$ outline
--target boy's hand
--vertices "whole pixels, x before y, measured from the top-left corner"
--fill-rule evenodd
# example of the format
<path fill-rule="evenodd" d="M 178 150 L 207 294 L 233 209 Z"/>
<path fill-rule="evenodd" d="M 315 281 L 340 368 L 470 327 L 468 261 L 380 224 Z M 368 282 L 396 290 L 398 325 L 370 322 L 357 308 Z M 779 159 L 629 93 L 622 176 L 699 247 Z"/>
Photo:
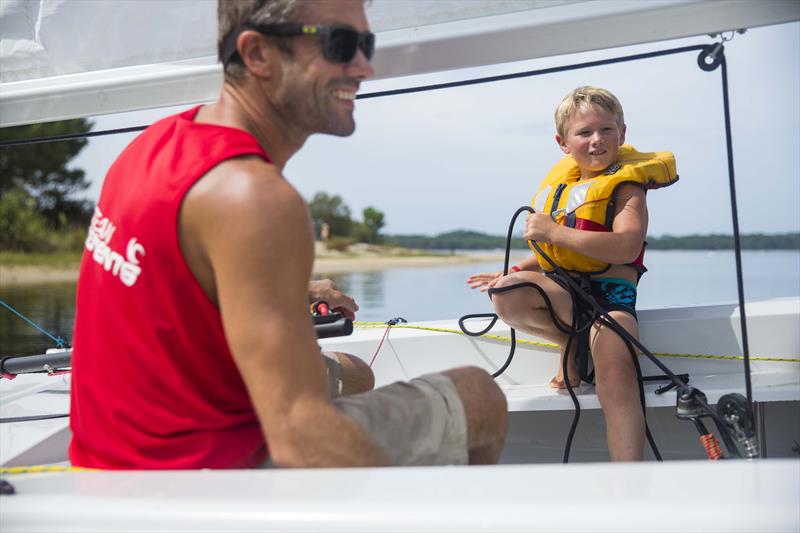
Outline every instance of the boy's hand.
<path fill-rule="evenodd" d="M 553 234 L 559 226 L 551 217 L 549 214 L 541 213 L 532 213 L 527 216 L 525 230 L 523 234 L 524 239 L 543 242 L 552 243 Z"/>
<path fill-rule="evenodd" d="M 467 282 L 472 289 L 479 288 L 481 292 L 485 292 L 489 289 L 493 287 L 502 276 L 502 271 L 499 272 L 474 274 L 467 279 Z"/>

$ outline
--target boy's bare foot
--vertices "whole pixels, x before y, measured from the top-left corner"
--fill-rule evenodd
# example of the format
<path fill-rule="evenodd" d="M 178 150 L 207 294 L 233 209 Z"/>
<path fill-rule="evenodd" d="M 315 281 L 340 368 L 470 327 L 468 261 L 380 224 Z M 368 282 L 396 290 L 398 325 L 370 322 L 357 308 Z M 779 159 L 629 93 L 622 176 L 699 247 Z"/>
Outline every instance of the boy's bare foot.
<path fill-rule="evenodd" d="M 580 374 L 575 360 L 574 353 L 571 353 L 566 362 L 566 371 L 569 377 L 570 384 L 572 388 L 578 387 L 581 383 Z M 566 389 L 567 385 L 564 378 L 564 353 L 562 352 L 556 376 L 550 380 L 549 386 L 553 389 Z"/>
<path fill-rule="evenodd" d="M 567 386 L 562 374 L 561 376 L 560 374 L 551 379 L 549 386 L 553 389 L 566 389 Z M 570 377 L 570 384 L 573 389 L 581 385 L 581 379 L 578 377 Z"/>

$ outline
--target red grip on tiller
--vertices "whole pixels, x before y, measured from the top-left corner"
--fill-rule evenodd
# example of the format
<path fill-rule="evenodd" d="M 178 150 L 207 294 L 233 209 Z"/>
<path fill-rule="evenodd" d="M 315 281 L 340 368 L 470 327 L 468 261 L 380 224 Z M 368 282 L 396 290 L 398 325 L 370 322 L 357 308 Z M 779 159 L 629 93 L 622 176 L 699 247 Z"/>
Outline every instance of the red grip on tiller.
<path fill-rule="evenodd" d="M 327 302 L 321 301 L 317 301 L 319 302 L 314 302 L 311 306 L 311 314 L 314 316 L 328 316 L 331 312 L 330 308 Z"/>

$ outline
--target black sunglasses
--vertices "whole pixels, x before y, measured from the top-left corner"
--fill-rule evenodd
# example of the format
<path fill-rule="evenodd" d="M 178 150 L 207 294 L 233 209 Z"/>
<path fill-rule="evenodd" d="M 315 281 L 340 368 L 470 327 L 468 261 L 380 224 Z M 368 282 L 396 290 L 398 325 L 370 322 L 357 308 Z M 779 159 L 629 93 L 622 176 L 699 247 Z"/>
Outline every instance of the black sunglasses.
<path fill-rule="evenodd" d="M 329 27 L 312 25 L 306 25 L 299 23 L 287 23 L 283 24 L 267 24 L 261 25 L 245 24 L 229 35 L 223 47 L 222 64 L 226 65 L 238 55 L 236 40 L 243 31 L 254 30 L 265 36 L 322 36 L 323 55 L 328 62 L 335 63 L 349 63 L 355 56 L 359 48 L 363 52 L 367 60 L 371 60 L 375 49 L 375 35 L 370 32 L 358 32 L 348 27 L 334 26 Z"/>

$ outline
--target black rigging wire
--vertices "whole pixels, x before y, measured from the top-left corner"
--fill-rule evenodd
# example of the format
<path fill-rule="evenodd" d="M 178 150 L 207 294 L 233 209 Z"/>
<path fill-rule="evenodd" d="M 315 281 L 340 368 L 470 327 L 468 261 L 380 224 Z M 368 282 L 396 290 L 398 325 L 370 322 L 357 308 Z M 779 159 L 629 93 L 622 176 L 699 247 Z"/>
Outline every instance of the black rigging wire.
<path fill-rule="evenodd" d="M 120 134 L 141 131 L 150 126 L 145 125 L 107 130 L 102 130 L 91 132 L 76 133 L 47 136 L 24 139 L 16 139 L 0 141 L 0 148 L 13 146 L 72 140 L 86 138 Z"/>
<path fill-rule="evenodd" d="M 5 423 L 13 423 L 35 421 L 70 417 L 69 413 L 64 413 L 62 414 L 57 414 L 37 415 L 14 417 L 0 418 L 0 424 Z"/>
<path fill-rule="evenodd" d="M 367 99 L 429 91 L 515 79 L 593 67 L 622 62 L 645 59 L 693 51 L 703 50 L 706 45 L 693 45 L 684 47 L 636 54 L 614 58 L 579 63 L 542 69 L 458 81 L 399 89 L 360 94 L 355 99 Z M 0 148 L 10 146 L 47 142 L 61 141 L 139 131 L 146 129 L 148 125 L 83 133 L 78 133 L 23 139 L 0 141 Z"/>
<path fill-rule="evenodd" d="M 735 183 L 729 99 L 727 69 L 727 62 L 721 44 L 718 51 L 720 59 L 722 83 L 723 103 L 726 137 L 726 143 L 731 211 L 734 234 L 734 246 L 736 266 L 738 301 L 740 313 L 740 323 L 742 339 L 747 405 L 752 417 L 753 408 L 749 347 L 748 338 L 744 294 L 743 271 L 741 253 L 741 244 Z M 700 57 L 710 52 L 712 48 L 708 47 Z"/>

